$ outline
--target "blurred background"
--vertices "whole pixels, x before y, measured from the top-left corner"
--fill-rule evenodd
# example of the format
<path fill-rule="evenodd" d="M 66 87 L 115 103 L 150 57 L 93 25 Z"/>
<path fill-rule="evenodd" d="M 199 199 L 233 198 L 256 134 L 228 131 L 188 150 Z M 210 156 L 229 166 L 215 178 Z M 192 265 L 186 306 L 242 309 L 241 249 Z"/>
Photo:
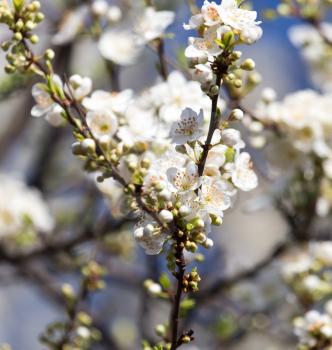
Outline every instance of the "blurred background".
<path fill-rule="evenodd" d="M 21 179 L 29 185 L 39 189 L 48 203 L 59 227 L 68 230 L 73 228 L 78 217 L 84 218 L 89 214 L 102 215 L 109 210 L 101 195 L 96 192 L 94 183 L 82 170 L 82 164 L 69 152 L 72 141 L 71 132 L 64 128 L 53 128 L 42 120 L 29 116 L 33 103 L 30 91 L 32 82 L 28 79 L 17 81 L 17 90 L 9 93 L 7 78 L 2 72 L 0 78 L 0 172 Z M 298 312 L 293 299 L 281 281 L 277 265 L 272 263 L 229 290 L 221 291 L 213 297 L 205 299 L 189 320 L 196 331 L 197 349 L 277 350 L 295 348 L 290 324 L 292 317 Z M 79 277 L 75 270 L 67 269 L 66 257 L 56 257 L 51 262 L 43 258 L 29 262 L 24 266 L 0 262 L 0 343 L 9 343 L 16 350 L 33 350 L 42 349 L 38 339 L 46 324 L 63 317 L 62 309 L 50 297 L 46 282 L 58 286 L 67 281 L 76 284 Z M 164 268 L 161 257 L 146 257 L 143 251 L 132 242 L 108 257 L 106 262 L 110 272 L 107 288 L 89 300 L 89 305 L 114 343 L 109 349 L 140 349 L 139 340 L 142 334 L 152 337 L 151 330 L 157 321 L 161 321 L 169 306 L 161 304 L 156 307 L 153 300 L 146 301 L 146 295 L 136 286 L 146 276 L 154 276 Z M 248 195 L 242 194 L 218 231 L 214 232 L 215 249 L 207 252 L 205 261 L 199 268 L 206 276 L 202 289 L 218 279 L 236 276 L 267 259 L 288 234 L 288 228 L 280 214 L 269 205 L 266 199 L 274 185 L 262 177 L 258 189 Z M 305 64 L 298 50 L 292 46 L 288 38 L 288 28 L 297 22 L 291 19 L 263 20 L 262 12 L 267 8 L 276 6 L 277 1 L 263 0 L 253 0 L 253 5 L 263 23 L 264 36 L 256 45 L 243 48 L 244 55 L 255 60 L 257 69 L 263 78 L 262 84 L 246 100 L 247 106 L 253 106 L 264 87 L 272 86 L 281 97 L 290 92 L 305 88 L 311 88 L 312 84 Z M 73 43 L 56 49 L 61 58 L 57 62 L 58 70 L 92 77 L 96 88 L 109 88 L 104 62 L 96 52 L 96 44 L 84 36 Z M 131 88 L 137 91 L 154 83 L 158 75 L 150 70 L 156 60 L 155 54 L 147 48 L 137 65 L 121 68 L 120 74 L 120 84 L 123 89 Z M 167 54 L 174 59 L 186 45 L 188 33 L 183 30 L 182 23 L 187 22 L 190 16 L 190 11 L 185 1 L 159 1 L 160 8 L 173 9 L 176 13 L 176 23 L 167 30 L 176 36 L 166 41 Z M 41 29 L 41 47 L 48 46 L 67 5 L 67 1 L 43 0 L 42 5 L 47 19 Z M 118 239 L 118 247 L 131 240 L 131 231 L 124 226 L 122 230 L 128 230 L 128 234 Z M 52 281 L 43 281 L 43 268 L 52 273 Z M 88 243 L 78 247 L 77 255 L 89 249 Z M 0 27 L 0 41 L 6 38 L 7 32 Z M 2 54 L 0 66 L 4 66 L 5 60 Z M 115 235 L 109 240 L 116 241 Z M 127 280 L 120 276 L 128 276 Z"/>

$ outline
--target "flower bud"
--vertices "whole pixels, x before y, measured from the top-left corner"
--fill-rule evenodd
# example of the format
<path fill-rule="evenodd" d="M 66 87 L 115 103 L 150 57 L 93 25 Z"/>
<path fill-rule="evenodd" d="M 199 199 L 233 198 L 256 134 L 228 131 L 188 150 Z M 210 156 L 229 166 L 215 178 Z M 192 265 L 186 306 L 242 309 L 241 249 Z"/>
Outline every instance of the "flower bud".
<path fill-rule="evenodd" d="M 262 100 L 267 103 L 270 103 L 276 100 L 277 96 L 277 95 L 274 89 L 270 88 L 264 88 L 261 95 L 262 96 Z"/>
<path fill-rule="evenodd" d="M 191 338 L 190 337 L 186 335 L 187 336 L 183 336 L 181 339 L 182 343 L 185 344 L 189 344 L 191 342 Z"/>
<path fill-rule="evenodd" d="M 158 195 L 158 199 L 159 197 L 162 201 L 163 200 L 167 201 L 171 199 L 172 195 L 170 191 L 166 189 L 162 190 Z"/>
<path fill-rule="evenodd" d="M 236 88 L 241 88 L 243 83 L 242 84 L 242 80 L 240 79 L 235 79 L 233 82 L 233 86 Z"/>
<path fill-rule="evenodd" d="M 190 208 L 184 205 L 182 205 L 179 209 L 179 213 L 181 216 L 185 216 L 189 215 L 191 211 Z"/>
<path fill-rule="evenodd" d="M 165 336 L 167 332 L 167 327 L 166 329 L 165 325 L 159 324 L 157 326 L 156 324 L 155 330 L 156 334 L 161 337 L 164 337 Z"/>
<path fill-rule="evenodd" d="M 159 219 L 164 223 L 168 223 L 172 222 L 174 218 L 172 213 L 170 211 L 166 210 L 162 210 L 159 214 Z"/>
<path fill-rule="evenodd" d="M 80 142 L 76 142 L 72 144 L 72 152 L 73 154 L 79 156 L 77 155 L 82 155 L 82 149 L 81 144 Z"/>
<path fill-rule="evenodd" d="M 155 231 L 155 229 L 153 225 L 151 224 L 149 224 L 145 226 L 144 229 L 144 233 L 146 233 L 148 235 L 152 235 Z"/>
<path fill-rule="evenodd" d="M 122 15 L 122 13 L 121 9 L 117 6 L 110 6 L 108 11 L 107 14 L 107 19 L 111 22 L 117 22 L 121 19 Z"/>
<path fill-rule="evenodd" d="M 204 241 L 203 246 L 207 249 L 209 249 L 213 247 L 214 243 L 212 239 L 208 238 L 207 238 L 205 242 Z"/>
<path fill-rule="evenodd" d="M 99 138 L 99 144 L 103 151 L 107 152 L 109 149 L 111 141 L 111 139 L 109 135 L 104 135 Z"/>
<path fill-rule="evenodd" d="M 62 285 L 61 290 L 62 294 L 67 298 L 69 299 L 73 299 L 75 295 L 75 293 L 73 287 L 69 284 L 66 283 Z"/>
<path fill-rule="evenodd" d="M 231 112 L 229 119 L 238 120 L 242 120 L 244 116 L 244 114 L 242 110 L 240 109 L 233 109 Z"/>
<path fill-rule="evenodd" d="M 254 60 L 253 60 L 249 58 L 247 59 L 241 63 L 241 69 L 248 71 L 251 71 L 255 69 L 255 64 Z"/>
<path fill-rule="evenodd" d="M 35 35 L 32 35 L 29 39 L 32 44 L 37 44 L 39 41 L 39 37 L 38 36 L 34 34 Z"/>
<path fill-rule="evenodd" d="M 45 59 L 48 60 L 53 60 L 55 56 L 55 52 L 51 49 L 47 49 L 44 54 Z"/>
<path fill-rule="evenodd" d="M 94 140 L 90 138 L 86 138 L 88 139 L 84 139 L 81 144 L 82 148 L 83 151 L 88 154 L 93 154 L 95 152 L 96 148 L 96 144 Z"/>
<path fill-rule="evenodd" d="M 216 85 L 212 85 L 210 88 L 210 94 L 211 96 L 215 96 L 219 94 L 219 87 Z"/>

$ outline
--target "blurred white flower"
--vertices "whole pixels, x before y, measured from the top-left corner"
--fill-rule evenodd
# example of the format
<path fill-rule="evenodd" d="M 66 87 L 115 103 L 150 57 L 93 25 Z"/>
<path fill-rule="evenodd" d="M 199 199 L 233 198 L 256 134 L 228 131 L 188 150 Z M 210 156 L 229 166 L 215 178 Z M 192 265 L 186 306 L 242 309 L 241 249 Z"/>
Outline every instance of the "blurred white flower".
<path fill-rule="evenodd" d="M 124 66 L 134 64 L 140 55 L 142 51 L 143 47 L 142 42 L 136 35 L 128 30 L 110 29 L 103 33 L 99 41 L 98 46 L 101 54 L 104 58 L 113 62 L 116 64 Z"/>
<path fill-rule="evenodd" d="M 76 8 L 67 12 L 60 23 L 59 29 L 57 33 L 53 36 L 52 40 L 52 44 L 57 45 L 64 45 L 74 40 L 78 34 L 79 34 L 83 27 L 85 19 L 89 12 L 88 6 L 84 5 Z"/>
<path fill-rule="evenodd" d="M 231 175 L 232 181 L 235 186 L 243 191 L 250 191 L 257 187 L 258 183 L 258 178 L 254 171 L 250 155 L 246 152 L 243 152 L 236 155 L 234 163 L 231 167 Z"/>
<path fill-rule="evenodd" d="M 0 196 L 2 199 L 0 202 L 0 239 L 22 233 L 26 230 L 31 229 L 39 233 L 46 233 L 51 231 L 54 227 L 54 221 L 46 204 L 42 197 L 41 193 L 36 189 L 27 187 L 26 184 L 18 180 L 14 179 L 8 175 L 0 174 Z"/>
<path fill-rule="evenodd" d="M 157 11 L 152 7 L 146 7 L 142 15 L 138 17 L 138 19 L 134 25 L 134 31 L 141 37 L 148 42 L 158 38 L 162 37 L 166 29 L 174 20 L 175 14 L 171 11 Z"/>
<path fill-rule="evenodd" d="M 129 89 L 118 92 L 111 93 L 101 90 L 97 90 L 92 93 L 91 97 L 84 98 L 82 103 L 85 108 L 92 111 L 103 109 L 108 110 L 118 115 L 123 115 L 126 111 L 128 107 L 131 102 L 133 94 L 133 91 Z"/>

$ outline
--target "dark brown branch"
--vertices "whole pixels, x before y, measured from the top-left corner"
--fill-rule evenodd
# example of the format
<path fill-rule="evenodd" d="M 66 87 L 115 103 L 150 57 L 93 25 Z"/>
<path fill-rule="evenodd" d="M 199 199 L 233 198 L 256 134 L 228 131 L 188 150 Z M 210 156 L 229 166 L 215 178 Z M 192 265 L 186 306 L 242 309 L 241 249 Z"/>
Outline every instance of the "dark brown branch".
<path fill-rule="evenodd" d="M 163 39 L 158 39 L 157 44 L 157 51 L 159 59 L 159 63 L 160 65 L 159 67 L 162 78 L 166 81 L 168 77 L 168 66 L 165 55 L 165 44 Z"/>
<path fill-rule="evenodd" d="M 175 248 L 176 250 L 175 254 L 177 269 L 175 276 L 177 280 L 177 289 L 174 298 L 171 313 L 170 325 L 171 329 L 171 350 L 176 350 L 179 345 L 179 335 L 178 337 L 179 329 L 179 317 L 181 300 L 183 289 L 183 282 L 185 271 L 186 266 L 183 251 L 184 249 L 180 241 L 178 241 Z"/>
<path fill-rule="evenodd" d="M 221 85 L 222 73 L 217 73 L 216 82 L 216 84 L 218 88 L 218 93 L 212 97 L 212 104 L 210 121 L 208 135 L 205 143 L 203 147 L 203 152 L 200 161 L 198 165 L 198 173 L 200 177 L 203 175 L 207 158 L 211 147 L 211 143 L 213 135 L 218 126 L 218 105 L 219 93 Z"/>

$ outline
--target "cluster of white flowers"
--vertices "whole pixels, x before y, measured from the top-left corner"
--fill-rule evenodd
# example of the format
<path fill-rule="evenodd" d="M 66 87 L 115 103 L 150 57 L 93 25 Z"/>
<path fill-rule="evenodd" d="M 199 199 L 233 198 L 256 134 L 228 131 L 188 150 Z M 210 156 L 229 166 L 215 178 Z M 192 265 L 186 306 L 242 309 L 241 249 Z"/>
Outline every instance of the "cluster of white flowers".
<path fill-rule="evenodd" d="M 0 238 L 1 242 L 5 238 L 15 237 L 26 232 L 45 233 L 50 232 L 54 226 L 54 221 L 46 204 L 42 198 L 40 193 L 35 189 L 29 188 L 21 181 L 13 179 L 12 177 L 1 174 L 0 177 L 0 196 L 2 199 L 0 202 Z"/>
<path fill-rule="evenodd" d="M 275 97 L 271 90 L 266 90 L 263 94 L 262 101 L 259 102 L 254 113 L 257 120 L 253 120 L 249 121 L 249 128 L 254 131 L 256 136 L 265 138 L 265 142 L 261 142 L 262 145 L 266 143 L 266 139 L 268 139 L 269 148 L 275 150 L 269 153 L 273 158 L 281 154 L 285 159 L 292 158 L 292 162 L 293 168 L 288 165 L 288 170 L 295 168 L 298 172 L 299 169 L 303 172 L 315 174 L 318 173 L 318 177 L 315 181 L 320 184 L 320 193 L 317 203 L 317 214 L 321 216 L 325 216 L 329 214 L 332 202 L 331 192 L 332 186 L 332 140 L 331 136 L 332 128 L 331 109 L 332 111 L 332 96 L 330 93 L 322 94 L 312 90 L 305 90 L 296 92 L 288 95 L 281 101 L 274 101 Z M 267 130 L 272 130 L 277 132 L 267 132 Z"/>
<path fill-rule="evenodd" d="M 332 47 L 326 43 L 324 39 L 317 29 L 309 25 L 304 24 L 291 27 L 289 35 L 291 41 L 296 47 L 301 49 L 302 54 L 311 71 L 312 79 L 316 86 L 325 91 L 328 92 L 332 90 Z M 321 26 L 322 34 L 332 42 L 332 25 L 329 23 L 322 23 Z"/>
<path fill-rule="evenodd" d="M 216 123 L 211 142 L 206 145 L 212 97 L 219 108 L 224 109 L 224 103 L 217 98 L 219 91 L 206 95 L 198 82 L 188 81 L 179 71 L 172 71 L 164 82 L 160 82 L 136 95 L 132 90 L 110 93 L 102 90 L 92 91 L 91 79 L 74 75 L 64 85 L 57 76 L 50 77 L 46 85 L 36 85 L 32 90 L 37 103 L 32 112 L 36 116 L 45 115 L 48 120 L 55 109 L 59 117 L 66 118 L 68 101 L 75 113 L 68 121 L 77 129 L 83 123 L 84 131 L 75 134 L 76 140 L 72 147 L 73 153 L 86 161 L 86 169 L 96 173 L 100 189 L 110 201 L 116 216 L 121 209 L 134 210 L 139 218 L 133 235 L 148 254 L 159 254 L 168 238 L 181 237 L 185 250 L 195 252 L 199 244 L 207 248 L 214 244 L 208 236 L 211 231 L 211 225 L 221 225 L 224 212 L 231 207 L 238 190 L 249 191 L 256 187 L 258 180 L 249 154 L 243 150 L 245 146 L 240 133 L 229 125 L 243 118 L 243 111 L 233 110 L 227 122 Z M 205 1 L 201 14 L 204 30 L 231 32 L 242 42 L 250 43 L 260 38 L 261 30 L 257 25 L 255 12 L 239 9 L 234 1 L 224 0 L 220 6 Z M 130 37 L 138 37 L 144 43 L 161 38 L 174 17 L 173 12 L 157 11 L 148 6 L 140 14 L 130 30 Z M 115 49 L 117 55 L 122 55 L 127 62 L 104 53 L 105 57 L 116 63 L 125 64 L 133 61 L 126 49 L 134 46 L 122 39 L 120 31 L 111 43 L 108 37 L 113 30 L 102 35 L 99 45 L 110 51 L 118 40 L 124 50 Z M 92 3 L 94 16 L 100 17 L 108 11 L 108 6 L 103 0 Z M 229 45 L 225 61 L 215 64 L 229 67 L 238 59 L 239 55 L 230 56 L 234 48 Z M 215 61 L 222 50 L 209 53 Z M 228 74 L 226 68 L 221 74 Z"/>
<path fill-rule="evenodd" d="M 284 259 L 282 267 L 282 273 L 283 277 L 287 283 L 293 290 L 300 299 L 306 302 L 313 302 L 321 299 L 331 293 L 332 289 L 330 276 L 321 272 L 332 267 L 332 242 L 326 241 L 321 242 L 311 242 L 308 246 L 306 250 L 294 255 L 294 253 L 291 258 Z"/>
<path fill-rule="evenodd" d="M 315 310 L 308 311 L 303 317 L 299 317 L 294 320 L 294 332 L 299 340 L 298 349 L 303 350 L 312 350 L 316 349 L 325 350 L 329 350 L 332 345 L 332 301 L 328 301 L 325 305 L 325 310 L 322 312 Z"/>
<path fill-rule="evenodd" d="M 200 13 L 192 16 L 188 24 L 183 25 L 186 30 L 197 30 L 200 35 L 199 37 L 189 37 L 189 45 L 185 51 L 185 55 L 192 63 L 195 68 L 195 77 L 202 82 L 206 83 L 212 80 L 213 76 L 211 69 L 213 62 L 217 56 L 221 54 L 225 48 L 235 43 L 234 37 L 239 38 L 237 43 L 241 42 L 247 44 L 251 44 L 259 40 L 262 35 L 262 30 L 259 26 L 260 22 L 257 21 L 257 12 L 239 8 L 237 0 L 222 0 L 221 4 L 217 5 L 216 3 L 205 0 Z"/>

